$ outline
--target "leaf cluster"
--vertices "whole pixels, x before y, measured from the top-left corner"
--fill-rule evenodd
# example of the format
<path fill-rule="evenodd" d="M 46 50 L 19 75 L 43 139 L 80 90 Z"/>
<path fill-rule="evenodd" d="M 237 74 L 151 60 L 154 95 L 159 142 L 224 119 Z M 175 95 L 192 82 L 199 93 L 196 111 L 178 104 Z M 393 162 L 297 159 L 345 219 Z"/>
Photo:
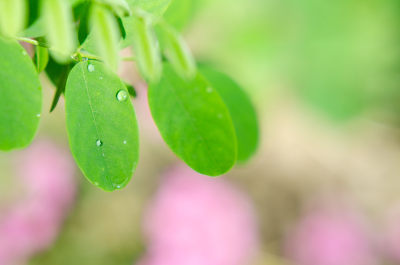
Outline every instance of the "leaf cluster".
<path fill-rule="evenodd" d="M 244 162 L 255 152 L 258 142 L 258 128 L 255 110 L 244 90 L 230 77 L 210 66 L 202 65 L 198 67 L 188 46 L 179 32 L 187 20 L 187 0 L 46 0 L 36 1 L 14 0 L 1 0 L 0 5 L 0 51 L 3 55 L 0 64 L 0 150 L 9 150 L 28 146 L 34 137 L 40 118 L 42 99 L 39 73 L 44 72 L 57 88 L 50 111 L 55 108 L 60 97 L 64 94 L 66 105 L 66 123 L 70 147 L 77 164 L 88 180 L 107 192 L 124 187 L 129 181 L 138 163 L 139 153 L 139 134 L 135 113 L 130 96 L 135 94 L 133 87 L 125 83 L 116 73 L 121 60 L 120 53 L 121 48 L 131 47 L 136 64 L 142 77 L 148 84 L 148 99 L 153 118 L 163 138 L 174 153 L 195 170 L 205 175 L 218 176 L 228 171 L 238 162 Z M 32 60 L 17 41 L 24 41 L 35 45 L 35 54 Z"/>

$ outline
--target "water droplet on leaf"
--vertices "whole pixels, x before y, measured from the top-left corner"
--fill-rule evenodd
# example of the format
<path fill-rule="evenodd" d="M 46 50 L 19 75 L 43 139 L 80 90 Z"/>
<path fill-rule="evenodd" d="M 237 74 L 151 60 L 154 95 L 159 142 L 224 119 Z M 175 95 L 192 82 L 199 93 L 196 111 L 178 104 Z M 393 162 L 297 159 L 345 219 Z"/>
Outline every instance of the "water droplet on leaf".
<path fill-rule="evenodd" d="M 102 144 L 103 144 L 101 140 L 97 140 L 96 143 L 97 146 L 102 146 Z"/>
<path fill-rule="evenodd" d="M 36 117 L 40 117 L 41 116 L 40 112 L 39 114 L 36 114 Z"/>
<path fill-rule="evenodd" d="M 119 189 L 121 188 L 121 185 L 119 184 L 115 184 L 114 182 L 113 186 L 114 188 Z"/>
<path fill-rule="evenodd" d="M 88 64 L 88 68 L 87 66 L 89 72 L 93 72 L 95 70 L 95 66 L 92 64 Z"/>
<path fill-rule="evenodd" d="M 128 92 L 124 90 L 120 90 L 118 91 L 116 96 L 118 101 L 122 101 L 121 102 L 126 100 L 128 97 Z"/>

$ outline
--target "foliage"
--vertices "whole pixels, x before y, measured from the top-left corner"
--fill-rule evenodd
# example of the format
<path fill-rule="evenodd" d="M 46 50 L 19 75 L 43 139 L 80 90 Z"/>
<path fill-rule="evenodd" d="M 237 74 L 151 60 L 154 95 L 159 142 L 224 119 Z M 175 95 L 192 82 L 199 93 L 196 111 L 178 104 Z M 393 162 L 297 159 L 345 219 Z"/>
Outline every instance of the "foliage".
<path fill-rule="evenodd" d="M 192 53 L 179 32 L 183 29 L 195 5 L 193 1 L 171 0 L 59 0 L 23 1 L 3 0 L 0 7 L 0 50 L 2 54 L 0 77 L 0 150 L 7 150 L 24 147 L 30 143 L 36 131 L 40 117 L 41 95 L 39 73 L 45 72 L 56 88 L 51 110 L 55 108 L 60 97 L 65 93 L 67 128 L 71 151 L 79 167 L 90 182 L 107 191 L 120 189 L 128 183 L 138 162 L 139 151 L 138 128 L 134 110 L 129 95 L 133 94 L 131 86 L 122 82 L 116 73 L 120 61 L 119 50 L 131 46 L 135 57 L 126 59 L 135 60 L 141 75 L 149 85 L 149 101 L 152 114 L 160 133 L 173 152 L 195 170 L 206 175 L 215 176 L 225 173 L 238 161 L 245 161 L 255 152 L 258 141 L 258 128 L 255 111 L 246 94 L 230 77 L 210 67 L 198 70 Z M 33 61 L 15 40 L 27 42 L 36 46 Z"/>

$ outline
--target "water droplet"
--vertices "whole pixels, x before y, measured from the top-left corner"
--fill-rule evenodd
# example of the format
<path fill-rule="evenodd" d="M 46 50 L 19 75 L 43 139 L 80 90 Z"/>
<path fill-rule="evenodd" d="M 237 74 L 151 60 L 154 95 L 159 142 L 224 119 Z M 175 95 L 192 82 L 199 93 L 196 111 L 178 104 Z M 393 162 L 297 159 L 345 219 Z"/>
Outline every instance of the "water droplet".
<path fill-rule="evenodd" d="M 98 78 L 101 80 L 103 80 L 103 77 L 101 76 Z"/>
<path fill-rule="evenodd" d="M 119 184 L 115 184 L 114 182 L 113 186 L 114 188 L 119 189 L 121 188 L 121 185 Z"/>
<path fill-rule="evenodd" d="M 123 144 L 127 144 L 127 141 L 125 140 L 124 139 Z"/>
<path fill-rule="evenodd" d="M 211 87 L 207 87 L 206 92 L 208 93 L 212 93 L 213 89 Z"/>
<path fill-rule="evenodd" d="M 116 96 L 118 101 L 122 101 L 121 102 L 126 100 L 128 97 L 128 92 L 124 90 L 120 90 L 118 91 Z"/>
<path fill-rule="evenodd" d="M 88 61 L 88 58 L 86 57 L 82 57 L 81 61 L 82 59 L 82 62 L 84 62 Z"/>
<path fill-rule="evenodd" d="M 103 144 L 101 140 L 97 139 L 99 140 L 96 140 L 96 145 L 99 147 L 103 145 L 101 144 Z"/>
<path fill-rule="evenodd" d="M 90 72 L 93 72 L 95 69 L 94 65 L 90 63 L 89 62 L 87 69 L 88 67 L 88 71 Z"/>
<path fill-rule="evenodd" d="M 99 183 L 98 182 L 94 182 L 94 185 L 99 186 Z"/>
<path fill-rule="evenodd" d="M 28 54 L 27 53 L 24 49 L 22 52 L 22 56 L 23 54 L 24 56 Z"/>
<path fill-rule="evenodd" d="M 41 115 L 39 112 L 37 115 L 36 113 L 36 117 L 40 117 Z"/>

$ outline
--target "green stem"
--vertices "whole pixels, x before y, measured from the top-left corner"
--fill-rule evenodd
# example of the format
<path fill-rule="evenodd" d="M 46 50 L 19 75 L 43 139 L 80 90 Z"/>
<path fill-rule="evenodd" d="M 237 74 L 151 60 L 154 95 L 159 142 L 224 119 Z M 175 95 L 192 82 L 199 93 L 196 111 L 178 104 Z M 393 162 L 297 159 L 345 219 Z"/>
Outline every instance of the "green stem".
<path fill-rule="evenodd" d="M 17 37 L 17 40 L 20 41 L 32 44 L 32 45 L 39 46 L 47 48 L 49 48 L 49 45 L 47 43 L 41 42 L 40 41 L 29 38 L 23 37 Z"/>

